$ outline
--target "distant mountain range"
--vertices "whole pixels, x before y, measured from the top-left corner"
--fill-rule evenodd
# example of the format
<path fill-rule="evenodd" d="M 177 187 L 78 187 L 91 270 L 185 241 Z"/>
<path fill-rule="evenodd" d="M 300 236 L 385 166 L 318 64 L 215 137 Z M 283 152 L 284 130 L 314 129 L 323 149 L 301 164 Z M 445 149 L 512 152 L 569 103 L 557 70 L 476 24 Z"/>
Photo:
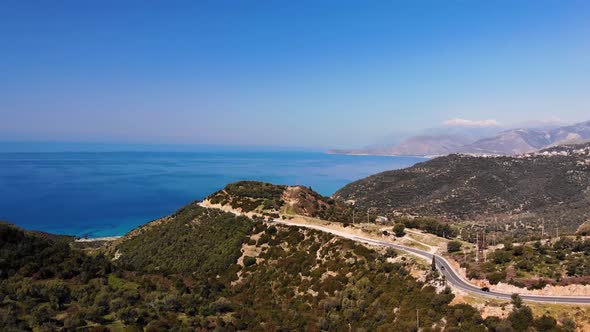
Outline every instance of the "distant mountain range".
<path fill-rule="evenodd" d="M 446 155 L 457 151 L 464 146 L 473 142 L 472 138 L 458 135 L 442 134 L 436 134 L 432 135 L 421 135 L 411 137 L 397 144 L 389 146 L 365 148 L 348 150 L 341 149 L 328 151 L 328 153 L 337 154 L 360 155 L 379 155 L 402 156 L 435 156 Z"/>
<path fill-rule="evenodd" d="M 562 144 L 582 143 L 590 139 L 590 121 L 553 128 L 521 128 L 502 131 L 489 137 L 478 137 L 474 135 L 464 135 L 460 133 L 444 133 L 438 132 L 411 137 L 397 144 L 372 148 L 344 150 L 330 150 L 329 153 L 340 154 L 369 155 L 401 155 L 424 156 L 439 156 L 454 153 L 504 155 L 514 155 L 532 152 Z"/>

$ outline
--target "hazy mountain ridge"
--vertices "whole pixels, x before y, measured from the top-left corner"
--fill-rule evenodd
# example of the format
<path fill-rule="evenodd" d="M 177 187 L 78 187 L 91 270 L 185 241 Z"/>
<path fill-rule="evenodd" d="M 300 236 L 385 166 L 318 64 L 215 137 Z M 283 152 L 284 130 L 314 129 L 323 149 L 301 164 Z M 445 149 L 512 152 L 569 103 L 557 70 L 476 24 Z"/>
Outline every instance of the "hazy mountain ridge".
<path fill-rule="evenodd" d="M 586 121 L 578 124 L 548 129 L 526 129 L 522 128 L 505 131 L 494 137 L 482 139 L 458 149 L 456 152 L 461 153 L 470 153 L 508 155 L 514 155 L 536 151 L 556 145 L 567 143 L 581 142 L 590 138 L 590 121 Z"/>
<path fill-rule="evenodd" d="M 541 130 L 529 129 L 514 129 L 505 131 L 494 137 L 481 139 L 475 142 L 459 148 L 454 153 L 461 153 L 486 154 L 505 155 L 512 155 L 536 151 L 553 143 L 547 133 Z"/>
<path fill-rule="evenodd" d="M 478 137 L 470 135 L 461 135 L 454 132 L 438 133 L 442 130 L 429 130 L 434 134 L 428 134 L 411 137 L 395 145 L 387 147 L 347 150 L 329 150 L 330 153 L 346 154 L 387 155 L 437 156 L 456 153 L 507 155 L 514 155 L 533 152 L 549 147 L 560 144 L 581 142 L 590 139 L 590 121 L 560 127 L 530 128 L 521 128 L 506 130 L 489 137 Z M 482 131 L 488 134 L 489 131 Z"/>
<path fill-rule="evenodd" d="M 393 146 L 389 146 L 373 148 L 350 150 L 330 150 L 329 153 L 341 154 L 364 155 L 383 155 L 418 156 L 432 156 L 443 155 L 455 152 L 465 145 L 474 141 L 475 139 L 465 136 L 450 134 L 434 134 L 432 135 L 422 135 L 411 137 Z"/>

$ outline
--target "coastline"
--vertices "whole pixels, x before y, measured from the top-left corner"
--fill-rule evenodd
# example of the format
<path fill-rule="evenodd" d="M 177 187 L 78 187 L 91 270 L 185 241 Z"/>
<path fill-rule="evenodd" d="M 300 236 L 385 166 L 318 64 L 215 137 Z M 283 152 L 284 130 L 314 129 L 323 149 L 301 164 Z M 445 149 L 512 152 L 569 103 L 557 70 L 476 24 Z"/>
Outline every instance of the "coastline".
<path fill-rule="evenodd" d="M 433 159 L 438 157 L 445 156 L 444 154 L 436 155 L 409 155 L 387 154 L 377 154 L 365 152 L 343 152 L 331 151 L 329 150 L 323 153 L 330 155 L 356 156 L 360 156 L 379 157 L 393 157 L 410 158 L 414 158 Z"/>
<path fill-rule="evenodd" d="M 107 236 L 109 237 L 105 237 L 87 238 L 79 238 L 74 241 L 76 242 L 89 242 L 108 241 L 113 241 L 119 239 L 124 236 Z"/>
<path fill-rule="evenodd" d="M 321 152 L 264 151 L 255 152 L 184 153 L 158 152 L 83 153 L 69 152 L 60 153 L 0 154 L 1 160 L 13 166 L 0 169 L 0 176 L 8 181 L 0 192 L 1 218 L 24 228 L 80 238 L 107 238 L 124 235 L 133 229 L 150 221 L 170 214 L 194 200 L 200 200 L 230 183 L 246 179 L 282 184 L 310 186 L 323 195 L 328 196 L 351 182 L 385 171 L 405 168 L 426 160 L 422 158 L 391 156 L 354 156 L 332 155 Z M 40 172 L 48 163 L 59 164 L 59 172 Z M 37 193 L 44 193 L 46 199 L 39 200 Z M 30 172 L 40 175 L 31 178 Z M 30 179 L 24 184 L 19 179 Z M 64 206 L 60 210 L 54 206 Z"/>

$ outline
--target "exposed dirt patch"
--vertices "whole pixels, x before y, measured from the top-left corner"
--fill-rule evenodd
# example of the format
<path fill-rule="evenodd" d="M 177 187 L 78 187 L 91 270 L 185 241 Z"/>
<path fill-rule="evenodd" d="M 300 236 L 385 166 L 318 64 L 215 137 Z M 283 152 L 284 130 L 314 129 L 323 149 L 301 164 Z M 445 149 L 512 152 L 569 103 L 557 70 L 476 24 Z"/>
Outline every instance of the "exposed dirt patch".
<path fill-rule="evenodd" d="M 326 271 L 321 277 L 320 279 L 322 282 L 326 279 L 330 277 L 335 277 L 339 274 L 337 272 L 331 271 Z"/>
<path fill-rule="evenodd" d="M 503 283 L 497 283 L 499 284 L 490 286 L 490 289 L 497 291 L 508 293 L 530 294 L 539 295 L 549 295 L 572 296 L 590 296 L 590 285 L 574 285 L 560 286 L 546 285 L 543 289 L 537 290 L 529 290 L 525 288 L 521 288 L 511 285 Z"/>
<path fill-rule="evenodd" d="M 242 215 L 250 217 L 254 216 L 256 214 L 253 212 L 244 212 L 239 208 L 233 208 L 229 205 L 215 204 L 212 203 L 208 200 L 206 199 L 201 202 L 198 204 L 204 207 L 211 208 L 219 209 L 220 210 L 238 215 Z"/>

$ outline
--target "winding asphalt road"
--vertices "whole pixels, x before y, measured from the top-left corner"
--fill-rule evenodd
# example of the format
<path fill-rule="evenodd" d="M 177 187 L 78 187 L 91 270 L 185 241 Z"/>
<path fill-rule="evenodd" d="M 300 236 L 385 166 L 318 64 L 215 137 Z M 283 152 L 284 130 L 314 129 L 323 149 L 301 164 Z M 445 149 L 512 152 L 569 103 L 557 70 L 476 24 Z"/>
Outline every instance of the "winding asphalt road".
<path fill-rule="evenodd" d="M 486 297 L 506 300 L 510 300 L 512 294 L 489 291 L 484 291 L 464 279 L 450 264 L 444 257 L 422 250 L 393 243 L 386 241 L 377 240 L 344 232 L 334 230 L 324 226 L 295 223 L 281 220 L 275 220 L 274 223 L 290 226 L 303 227 L 317 230 L 329 233 L 352 240 L 373 245 L 389 247 L 416 255 L 431 262 L 434 255 L 438 270 L 445 276 L 447 282 L 455 288 L 474 294 Z M 576 304 L 590 304 L 590 297 L 560 296 L 528 295 L 522 294 L 520 296 L 523 300 L 543 303 Z"/>

